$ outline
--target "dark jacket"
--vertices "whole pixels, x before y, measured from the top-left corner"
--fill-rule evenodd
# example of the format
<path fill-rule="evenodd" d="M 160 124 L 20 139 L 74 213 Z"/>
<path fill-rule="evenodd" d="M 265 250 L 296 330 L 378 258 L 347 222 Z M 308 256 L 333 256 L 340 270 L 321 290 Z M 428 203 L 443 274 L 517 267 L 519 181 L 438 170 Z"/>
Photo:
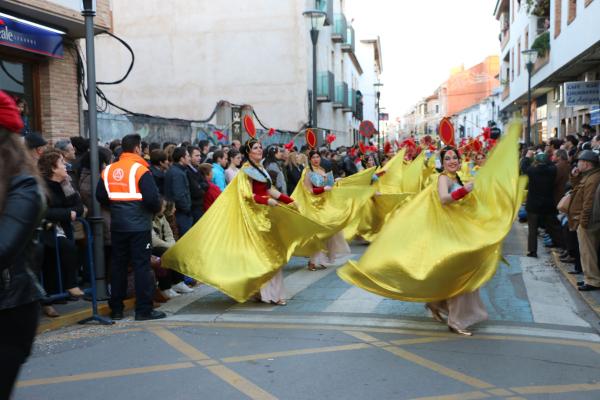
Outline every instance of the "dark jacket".
<path fill-rule="evenodd" d="M 289 164 L 286 168 L 289 182 L 288 183 L 288 195 L 291 195 L 299 182 L 302 174 L 303 168 L 302 166 L 295 166 L 291 164 Z"/>
<path fill-rule="evenodd" d="M 550 163 L 543 163 L 532 165 L 531 158 L 523 158 L 521 161 L 521 172 L 529 177 L 528 191 L 526 203 L 526 210 L 534 214 L 547 215 L 557 214 L 556 206 L 554 199 L 554 193 L 556 174 L 556 166 Z"/>
<path fill-rule="evenodd" d="M 99 179 L 96 194 L 97 200 L 102 204 L 106 206 L 110 206 L 111 220 L 111 232 L 144 232 L 152 230 L 152 225 L 153 215 L 161 210 L 161 204 L 158 189 L 151 173 L 148 171 L 143 174 L 139 180 L 138 185 L 142 197 L 142 201 L 110 201 L 104 183 L 103 179 Z"/>
<path fill-rule="evenodd" d="M 84 210 L 83 205 L 79 193 L 75 192 L 71 195 L 67 197 L 64 192 L 60 183 L 52 181 L 46 179 L 47 191 L 46 195 L 47 199 L 47 209 L 44 217 L 46 221 L 50 222 L 55 226 L 61 226 L 67 238 L 73 239 L 73 229 L 71 217 L 71 211 L 75 211 L 78 217 L 82 217 Z M 46 246 L 55 247 L 55 234 L 53 229 L 48 229 L 43 231 L 43 241 Z"/>
<path fill-rule="evenodd" d="M 153 165 L 150 165 L 149 169 L 154 179 L 159 192 L 162 195 L 164 195 L 164 185 L 165 173 L 159 168 Z"/>
<path fill-rule="evenodd" d="M 568 189 L 568 185 L 570 177 L 571 168 L 569 164 L 565 162 L 565 163 L 556 163 L 557 173 L 554 188 L 554 199 L 556 206 Z"/>
<path fill-rule="evenodd" d="M 166 199 L 175 203 L 176 213 L 191 214 L 191 203 L 190 186 L 186 171 L 187 167 L 175 162 L 167 172 L 165 176 L 165 195 Z"/>
<path fill-rule="evenodd" d="M 83 204 L 88 208 L 88 216 L 90 216 L 92 212 L 92 194 L 91 171 L 87 168 L 82 168 L 80 175 L 79 187 L 79 191 Z M 101 215 L 103 219 L 103 238 L 105 246 L 111 245 L 110 228 L 111 215 L 109 207 L 105 206 L 101 206 Z"/>
<path fill-rule="evenodd" d="M 194 210 L 203 210 L 203 203 L 205 194 L 208 190 L 209 184 L 203 174 L 198 170 L 191 166 L 189 166 L 186 172 L 187 174 L 189 184 L 191 201 L 191 208 Z"/>
<path fill-rule="evenodd" d="M 350 176 L 358 172 L 356 165 L 350 156 L 345 156 L 343 159 L 343 169 L 345 173 L 345 176 Z"/>
<path fill-rule="evenodd" d="M 20 175 L 12 178 L 8 190 L 4 207 L 0 215 L 0 231 L 2 235 L 0 242 L 0 310 L 12 308 L 39 300 L 44 296 L 43 290 L 38 283 L 33 271 L 39 269 L 35 257 L 36 237 L 34 233 L 40 222 L 44 207 L 44 198 L 36 181 L 32 176 Z"/>

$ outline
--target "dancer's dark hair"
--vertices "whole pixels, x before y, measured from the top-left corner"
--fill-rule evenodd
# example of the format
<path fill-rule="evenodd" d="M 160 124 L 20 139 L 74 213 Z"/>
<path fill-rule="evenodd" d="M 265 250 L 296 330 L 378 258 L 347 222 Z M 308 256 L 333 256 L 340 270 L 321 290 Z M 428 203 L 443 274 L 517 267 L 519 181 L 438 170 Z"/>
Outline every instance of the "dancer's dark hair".
<path fill-rule="evenodd" d="M 252 167 L 253 167 L 265 178 L 268 190 L 272 184 L 271 179 L 263 170 L 263 169 L 258 166 L 251 160 L 250 156 L 250 152 L 252 148 L 256 143 L 261 144 L 256 138 L 250 138 L 241 149 L 242 153 L 246 158 Z"/>
<path fill-rule="evenodd" d="M 452 151 L 460 158 L 460 155 L 456 147 L 450 146 L 446 146 L 441 150 L 440 155 L 440 161 L 442 165 L 442 171 L 444 170 L 443 167 L 444 158 L 447 152 Z M 458 174 L 456 174 L 456 178 L 458 183 L 462 186 L 464 186 L 464 185 Z"/>

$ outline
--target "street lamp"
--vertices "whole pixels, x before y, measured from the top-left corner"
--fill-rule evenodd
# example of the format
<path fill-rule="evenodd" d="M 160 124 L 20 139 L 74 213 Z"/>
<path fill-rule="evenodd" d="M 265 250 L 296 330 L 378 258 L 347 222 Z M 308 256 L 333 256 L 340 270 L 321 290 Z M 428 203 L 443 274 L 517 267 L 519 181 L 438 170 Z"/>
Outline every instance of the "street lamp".
<path fill-rule="evenodd" d="M 95 282 L 91 282 L 96 288 L 96 294 L 98 298 L 103 299 L 107 298 L 107 291 L 104 254 L 103 221 L 100 209 L 100 205 L 96 199 L 96 189 L 99 179 L 99 162 L 98 149 L 97 126 L 96 86 L 95 65 L 94 34 L 95 0 L 83 0 L 83 8 L 81 13 L 85 20 L 86 42 L 87 97 L 88 107 L 88 121 L 90 145 L 90 159 L 92 202 L 91 216 L 88 218 L 91 224 L 93 239 L 93 256 L 95 271 Z M 93 303 L 94 311 L 92 317 L 80 322 L 91 320 L 96 320 L 102 323 L 111 323 L 112 321 L 98 315 L 95 302 L 93 298 Z"/>
<path fill-rule="evenodd" d="M 534 66 L 538 56 L 538 51 L 533 49 L 530 49 L 522 51 L 523 58 L 528 72 L 528 92 L 527 115 L 527 127 L 526 144 L 528 147 L 531 143 L 531 77 Z"/>
<path fill-rule="evenodd" d="M 325 12 L 318 10 L 312 9 L 303 12 L 303 16 L 309 19 L 311 23 L 311 28 L 310 32 L 311 36 L 313 57 L 313 73 L 312 80 L 313 78 L 312 86 L 311 119 L 311 124 L 312 128 L 317 129 L 317 52 L 317 46 L 319 31 L 323 25 L 327 15 Z M 316 136 L 320 138 L 320 135 Z"/>
<path fill-rule="evenodd" d="M 383 87 L 383 83 L 382 83 L 378 81 L 372 86 L 374 86 L 376 97 L 376 105 L 377 117 L 377 121 L 378 149 L 381 150 L 381 146 L 382 146 L 381 142 L 380 123 L 380 99 L 381 93 L 380 88 Z"/>

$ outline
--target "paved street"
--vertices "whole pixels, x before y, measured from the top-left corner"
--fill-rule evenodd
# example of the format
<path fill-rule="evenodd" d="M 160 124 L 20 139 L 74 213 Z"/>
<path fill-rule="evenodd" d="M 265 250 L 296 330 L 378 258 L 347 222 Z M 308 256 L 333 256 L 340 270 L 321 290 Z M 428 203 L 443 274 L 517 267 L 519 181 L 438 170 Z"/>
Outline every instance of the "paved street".
<path fill-rule="evenodd" d="M 160 399 L 202 398 L 210 399 L 491 399 L 600 399 L 600 340 L 597 316 L 550 263 L 549 254 L 537 259 L 523 258 L 526 226 L 516 225 L 505 243 L 504 254 L 511 266 L 501 265 L 496 276 L 481 292 L 491 319 L 475 328 L 475 337 L 465 338 L 449 333 L 446 326 L 431 321 L 422 305 L 384 299 L 349 286 L 338 278 L 333 268 L 318 272 L 306 271 L 303 259 L 295 259 L 285 268 L 289 301 L 286 307 L 250 303 L 239 305 L 212 289 L 202 286 L 193 293 L 170 301 L 163 309 L 169 313 L 169 319 L 148 323 L 136 323 L 130 318 L 111 327 L 79 326 L 39 335 L 33 355 L 23 369 L 14 399 Z M 365 247 L 353 246 L 354 257 L 358 257 Z"/>

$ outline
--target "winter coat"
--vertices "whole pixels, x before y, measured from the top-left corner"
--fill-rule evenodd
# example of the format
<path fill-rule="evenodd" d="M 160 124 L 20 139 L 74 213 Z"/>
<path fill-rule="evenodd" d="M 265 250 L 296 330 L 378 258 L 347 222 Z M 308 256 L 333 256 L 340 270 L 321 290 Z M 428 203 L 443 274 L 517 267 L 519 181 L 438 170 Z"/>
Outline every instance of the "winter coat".
<path fill-rule="evenodd" d="M 521 162 L 521 172 L 529 177 L 529 183 L 526 204 L 526 210 L 532 214 L 547 215 L 557 214 L 556 206 L 554 199 L 554 193 L 556 174 L 556 166 L 552 164 L 548 163 L 531 164 L 531 158 L 524 158 Z"/>
<path fill-rule="evenodd" d="M 8 190 L 5 203 L 0 215 L 0 231 L 2 235 L 0 242 L 0 311 L 31 303 L 43 298 L 44 292 L 38 282 L 34 272 L 39 269 L 39 262 L 36 258 L 38 244 L 36 230 L 40 223 L 44 208 L 44 197 L 38 183 L 32 176 L 24 175 L 12 177 Z"/>
<path fill-rule="evenodd" d="M 71 211 L 75 211 L 78 218 L 81 217 L 84 211 L 83 205 L 79 193 L 75 192 L 67 197 L 64 192 L 61 183 L 55 182 L 47 179 L 45 180 L 47 188 L 46 194 L 47 200 L 47 208 L 45 216 L 45 220 L 51 223 L 52 227 L 62 228 L 66 237 L 72 239 L 73 237 L 73 229 L 71 217 Z M 42 234 L 42 240 L 45 245 L 49 247 L 55 247 L 55 229 L 45 229 Z M 45 227 L 50 228 L 50 226 Z"/>
<path fill-rule="evenodd" d="M 571 196 L 571 200 L 568 212 L 569 224 L 569 230 L 574 231 L 579 226 L 585 229 L 593 228 L 590 224 L 596 191 L 600 183 L 600 168 L 595 168 L 581 174 L 577 177 L 573 179 L 573 190 Z"/>
<path fill-rule="evenodd" d="M 88 216 L 91 215 L 92 205 L 91 175 L 91 171 L 86 168 L 81 169 L 79 185 L 80 189 L 80 194 L 83 204 L 87 207 L 88 211 Z M 103 234 L 104 244 L 108 247 L 111 243 L 110 226 L 111 218 L 110 211 L 106 206 L 101 206 L 101 215 L 103 219 Z"/>

